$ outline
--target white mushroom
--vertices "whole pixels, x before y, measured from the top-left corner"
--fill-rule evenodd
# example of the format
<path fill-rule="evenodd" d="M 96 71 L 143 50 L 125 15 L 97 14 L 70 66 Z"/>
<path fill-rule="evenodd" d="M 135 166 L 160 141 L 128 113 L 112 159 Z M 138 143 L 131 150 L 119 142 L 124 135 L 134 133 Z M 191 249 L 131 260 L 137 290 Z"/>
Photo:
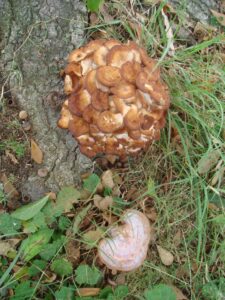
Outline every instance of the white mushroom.
<path fill-rule="evenodd" d="M 130 271 L 135 269 L 139 267 L 144 261 L 146 257 L 151 236 L 151 230 L 149 222 L 146 216 L 142 213 L 136 210 L 131 209 L 126 211 L 122 219 L 123 225 L 117 226 L 112 227 L 109 232 L 112 238 L 106 238 L 100 241 L 98 250 L 99 258 L 109 269 L 121 271 Z"/>

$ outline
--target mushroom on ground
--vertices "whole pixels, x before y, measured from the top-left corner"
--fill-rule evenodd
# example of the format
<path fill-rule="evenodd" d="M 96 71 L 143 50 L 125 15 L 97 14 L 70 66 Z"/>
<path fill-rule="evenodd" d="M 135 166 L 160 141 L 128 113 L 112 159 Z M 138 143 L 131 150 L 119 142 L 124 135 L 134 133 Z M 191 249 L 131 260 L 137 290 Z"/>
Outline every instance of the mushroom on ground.
<path fill-rule="evenodd" d="M 122 219 L 123 225 L 112 227 L 109 233 L 111 236 L 111 238 L 106 238 L 100 241 L 98 249 L 98 254 L 100 259 L 109 269 L 117 271 L 132 271 L 141 266 L 145 259 L 147 254 L 149 244 L 151 237 L 151 228 L 148 220 L 146 216 L 142 213 L 133 209 L 131 209 L 126 211 Z"/>
<path fill-rule="evenodd" d="M 115 155 L 120 158 L 123 159 L 130 155 L 137 155 L 141 150 L 145 150 L 154 140 L 158 140 L 160 136 L 160 131 L 165 125 L 166 114 L 169 107 L 169 95 L 167 85 L 160 79 L 160 71 L 157 66 L 156 61 L 148 56 L 146 51 L 135 43 L 130 41 L 124 44 L 113 39 L 107 40 L 100 39 L 89 42 L 87 45 L 75 50 L 69 55 L 68 64 L 63 72 L 64 76 L 64 91 L 68 95 L 67 99 L 62 107 L 60 120 L 58 122 L 59 127 L 69 129 L 80 145 L 80 151 L 84 154 L 90 157 L 94 157 L 100 153 L 109 156 Z"/>

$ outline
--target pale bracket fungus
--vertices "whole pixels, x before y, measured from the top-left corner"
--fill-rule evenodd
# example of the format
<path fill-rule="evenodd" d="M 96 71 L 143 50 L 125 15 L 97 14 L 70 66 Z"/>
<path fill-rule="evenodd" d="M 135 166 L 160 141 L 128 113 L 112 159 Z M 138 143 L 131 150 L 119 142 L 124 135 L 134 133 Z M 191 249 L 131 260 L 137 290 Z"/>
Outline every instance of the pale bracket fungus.
<path fill-rule="evenodd" d="M 98 249 L 98 254 L 101 262 L 105 264 L 108 268 L 114 271 L 131 271 L 136 269 L 143 264 L 147 254 L 149 243 L 151 239 L 152 230 L 150 226 L 149 221 L 146 216 L 142 213 L 133 209 L 131 209 L 126 211 L 122 218 L 123 225 L 113 226 L 109 231 L 110 238 L 106 238 L 100 241 Z"/>
<path fill-rule="evenodd" d="M 156 65 L 156 61 L 149 57 L 146 51 L 133 42 L 129 41 L 125 44 L 121 44 L 118 40 L 100 40 L 90 41 L 86 46 L 82 47 L 71 52 L 68 58 L 68 64 L 63 72 L 64 80 L 64 90 L 68 97 L 64 103 L 61 112 L 61 117 L 58 122 L 58 126 L 62 128 L 68 128 L 78 142 L 82 153 L 91 158 L 100 153 L 108 155 L 114 155 L 120 158 L 125 158 L 129 155 L 137 155 L 142 149 L 146 149 L 153 140 L 158 140 L 160 136 L 160 129 L 164 127 L 165 123 L 166 114 L 169 107 L 169 95 L 167 85 L 161 80 L 159 68 Z"/>

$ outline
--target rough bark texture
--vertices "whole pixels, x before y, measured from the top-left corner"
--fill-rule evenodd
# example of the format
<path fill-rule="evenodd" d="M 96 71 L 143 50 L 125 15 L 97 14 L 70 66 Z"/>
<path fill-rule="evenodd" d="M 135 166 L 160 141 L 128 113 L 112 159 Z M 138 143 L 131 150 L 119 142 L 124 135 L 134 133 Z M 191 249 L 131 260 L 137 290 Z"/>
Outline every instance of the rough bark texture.
<path fill-rule="evenodd" d="M 87 14 L 83 0 L 20 0 L 0 0 L 0 35 L 1 63 L 0 68 L 3 78 L 9 77 L 9 85 L 12 95 L 19 103 L 20 107 L 28 112 L 32 125 L 34 138 L 44 153 L 44 161 L 41 167 L 45 167 L 49 170 L 47 178 L 41 178 L 37 176 L 37 166 L 26 182 L 21 183 L 22 192 L 35 200 L 45 192 L 50 190 L 57 191 L 61 186 L 79 183 L 81 173 L 87 171 L 92 165 L 91 161 L 81 154 L 74 139 L 64 130 L 59 129 L 56 124 L 59 114 L 59 109 L 64 97 L 62 83 L 59 72 L 65 64 L 65 60 L 69 52 L 80 45 L 84 37 L 84 29 Z"/>
<path fill-rule="evenodd" d="M 208 23 L 211 15 L 210 9 L 219 10 L 219 9 L 221 2 L 220 0 L 169 0 L 169 4 L 170 3 L 175 7 L 184 7 L 187 14 L 191 19 L 202 22 L 203 23 Z"/>

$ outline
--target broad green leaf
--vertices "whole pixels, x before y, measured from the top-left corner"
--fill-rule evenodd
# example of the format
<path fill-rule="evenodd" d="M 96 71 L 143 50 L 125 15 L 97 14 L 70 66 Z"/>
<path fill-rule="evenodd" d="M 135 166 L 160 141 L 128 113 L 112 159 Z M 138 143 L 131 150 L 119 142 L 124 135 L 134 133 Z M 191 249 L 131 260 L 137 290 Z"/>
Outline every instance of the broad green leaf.
<path fill-rule="evenodd" d="M 75 274 L 76 274 L 75 281 L 80 285 L 84 284 L 92 286 L 98 283 L 102 277 L 102 273 L 95 267 L 91 267 L 87 265 L 81 265 L 76 269 Z"/>
<path fill-rule="evenodd" d="M 27 280 L 17 285 L 17 286 L 14 291 L 15 292 L 14 296 L 13 296 L 8 299 L 13 300 L 26 300 L 30 299 L 33 294 L 35 290 L 35 287 L 31 287 L 31 281 Z"/>
<path fill-rule="evenodd" d="M 23 254 L 23 258 L 25 261 L 29 261 L 30 260 L 38 254 L 40 253 L 40 252 L 43 248 L 49 241 L 54 231 L 47 228 L 45 229 L 41 229 L 37 232 L 30 236 L 25 240 L 24 240 L 22 244 Z"/>
<path fill-rule="evenodd" d="M 40 211 L 31 219 L 27 221 L 24 221 L 23 224 L 24 230 L 22 230 L 26 233 L 34 232 L 38 230 L 38 228 L 43 228 L 47 227 L 46 221 L 45 220 L 45 216 L 42 211 Z"/>
<path fill-rule="evenodd" d="M 12 217 L 16 218 L 20 220 L 28 220 L 32 218 L 44 207 L 47 202 L 49 198 L 49 196 L 47 195 L 41 199 L 32 203 L 25 205 L 17 209 L 16 211 L 12 213 Z"/>
<path fill-rule="evenodd" d="M 155 286 L 150 290 L 146 291 L 144 294 L 146 300 L 160 300 L 164 299 L 169 300 L 176 300 L 176 295 L 172 288 L 171 287 L 164 284 L 160 284 Z"/>
<path fill-rule="evenodd" d="M 59 217 L 62 213 L 67 212 L 68 212 L 73 208 L 73 204 L 78 202 L 78 200 L 80 197 L 80 192 L 76 189 L 72 187 L 64 187 L 58 194 L 55 202 L 52 201 L 47 204 L 42 211 L 44 213 L 46 220 L 47 223 L 50 224 L 54 222 L 56 217 Z"/>
<path fill-rule="evenodd" d="M 113 294 L 113 290 L 112 287 L 107 286 L 105 287 L 100 291 L 99 296 L 100 299 L 107 299 L 108 296 L 112 294 Z"/>
<path fill-rule="evenodd" d="M 35 260 L 34 260 L 31 266 L 29 267 L 28 272 L 30 276 L 35 276 L 42 272 L 46 267 L 47 266 L 47 262 L 43 260 L 37 260 L 39 259 Z"/>
<path fill-rule="evenodd" d="M 7 213 L 4 213 L 0 214 L 0 233 L 7 235 L 12 235 L 16 233 L 21 227 L 21 221 L 16 219 Z"/>
<path fill-rule="evenodd" d="M 155 183 L 153 179 L 150 178 L 147 183 L 147 187 L 148 195 L 152 197 L 156 197 Z"/>
<path fill-rule="evenodd" d="M 52 264 L 51 265 L 51 270 L 61 277 L 71 275 L 73 271 L 73 268 L 71 262 L 70 262 L 64 258 L 62 258 L 54 260 Z"/>
<path fill-rule="evenodd" d="M 100 182 L 100 178 L 96 174 L 92 174 L 86 179 L 84 179 L 83 184 L 84 189 L 85 189 L 91 193 L 94 193 L 95 192 L 97 187 Z"/>
<path fill-rule="evenodd" d="M 118 299 L 122 299 L 128 295 L 129 291 L 128 287 L 124 285 L 120 285 L 122 286 L 117 286 L 114 292 L 115 297 Z"/>
<path fill-rule="evenodd" d="M 44 260 L 48 261 L 54 257 L 55 255 L 59 250 L 65 242 L 66 238 L 67 237 L 61 236 L 63 237 L 59 238 L 51 243 L 49 244 L 44 245 L 42 249 L 39 254 L 40 254 L 41 258 L 46 259 Z"/>
<path fill-rule="evenodd" d="M 98 12 L 99 9 L 101 4 L 105 1 L 103 0 L 86 0 L 88 10 L 92 12 Z"/>
<path fill-rule="evenodd" d="M 55 293 L 55 299 L 58 300 L 73 300 L 74 298 L 74 289 L 69 287 L 65 287 L 63 286 L 60 290 Z"/>

